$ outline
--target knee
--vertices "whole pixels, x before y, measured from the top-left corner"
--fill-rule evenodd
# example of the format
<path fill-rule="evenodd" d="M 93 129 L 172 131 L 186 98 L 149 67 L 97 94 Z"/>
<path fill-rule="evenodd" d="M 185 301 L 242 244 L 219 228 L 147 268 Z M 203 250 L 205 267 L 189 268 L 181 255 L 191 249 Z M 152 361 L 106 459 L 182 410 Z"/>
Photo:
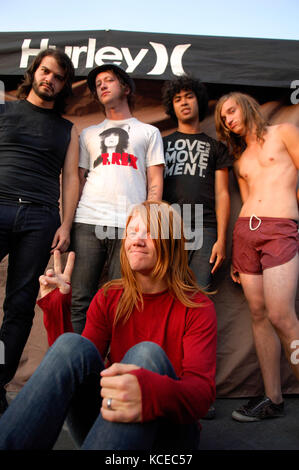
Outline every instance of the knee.
<path fill-rule="evenodd" d="M 264 302 L 256 300 L 249 303 L 249 305 L 251 317 L 253 323 L 258 323 L 265 320 L 267 317 L 267 315 Z"/>
<path fill-rule="evenodd" d="M 65 333 L 58 337 L 58 338 L 54 343 L 50 349 L 53 354 L 57 354 L 61 357 L 70 357 L 75 358 L 83 352 L 91 350 L 96 350 L 95 346 L 88 340 L 80 335 L 75 333 Z"/>
<path fill-rule="evenodd" d="M 66 383 L 71 384 L 73 380 L 81 384 L 86 378 L 86 377 L 95 372 L 96 373 L 103 369 L 104 365 L 97 349 L 91 341 L 75 333 L 65 333 L 59 337 L 49 349 L 44 359 L 39 367 L 40 373 L 53 374 L 53 380 L 61 381 L 66 379 Z"/>
<path fill-rule="evenodd" d="M 292 330 L 294 327 L 297 320 L 295 320 L 296 316 L 295 312 L 286 311 L 282 309 L 271 309 L 273 310 L 269 310 L 269 312 L 268 316 L 269 320 L 277 332 L 282 334 L 288 336 L 288 332 Z"/>
<path fill-rule="evenodd" d="M 124 363 L 131 363 L 149 370 L 160 373 L 164 373 L 169 375 L 169 371 L 173 370 L 170 362 L 167 356 L 161 347 L 155 343 L 147 341 L 145 341 L 135 345 L 127 352 L 122 361 Z"/>
<path fill-rule="evenodd" d="M 153 342 L 148 341 L 144 341 L 137 344 L 130 349 L 131 353 L 137 356 L 142 360 L 146 360 L 148 357 L 153 358 L 155 357 L 160 358 L 160 357 L 165 355 L 165 354 L 162 348 L 157 344 Z"/>

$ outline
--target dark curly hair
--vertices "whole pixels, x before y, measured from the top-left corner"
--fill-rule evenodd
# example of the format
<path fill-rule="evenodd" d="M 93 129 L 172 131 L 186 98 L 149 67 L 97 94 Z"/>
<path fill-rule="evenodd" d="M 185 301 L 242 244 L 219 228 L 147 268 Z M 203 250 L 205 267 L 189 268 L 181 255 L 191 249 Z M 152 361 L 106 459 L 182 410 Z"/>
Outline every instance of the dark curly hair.
<path fill-rule="evenodd" d="M 190 90 L 194 92 L 196 96 L 198 104 L 199 121 L 202 121 L 205 117 L 207 113 L 208 109 L 208 96 L 205 85 L 199 80 L 189 75 L 184 75 L 173 80 L 165 82 L 162 88 L 162 101 L 165 108 L 165 112 L 177 123 L 177 118 L 174 111 L 173 104 L 173 100 L 174 96 L 182 90 Z"/>
<path fill-rule="evenodd" d="M 75 73 L 73 64 L 70 58 L 61 50 L 48 48 L 48 49 L 43 50 L 38 54 L 25 73 L 23 82 L 21 84 L 18 88 L 17 93 L 17 97 L 23 99 L 27 97 L 32 87 L 33 82 L 35 73 L 44 58 L 50 56 L 56 59 L 59 66 L 64 70 L 66 79 L 65 84 L 63 88 L 57 97 L 54 104 L 54 108 L 57 112 L 62 113 L 64 112 L 67 98 L 72 95 L 72 83 L 74 79 Z"/>

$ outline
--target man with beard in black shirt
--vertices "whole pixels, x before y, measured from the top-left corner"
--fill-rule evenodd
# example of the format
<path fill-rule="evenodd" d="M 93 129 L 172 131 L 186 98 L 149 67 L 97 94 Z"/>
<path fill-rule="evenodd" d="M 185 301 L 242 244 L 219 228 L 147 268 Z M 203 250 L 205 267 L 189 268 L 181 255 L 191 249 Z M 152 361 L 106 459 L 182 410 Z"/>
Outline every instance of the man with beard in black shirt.
<path fill-rule="evenodd" d="M 24 81 L 17 91 L 20 100 L 8 102 L 0 105 L 0 260 L 8 254 L 8 266 L 6 288 L 6 295 L 3 306 L 4 316 L 0 332 L 0 339 L 5 349 L 5 363 L 0 365 L 0 415 L 7 408 L 5 385 L 13 378 L 32 326 L 35 304 L 39 286 L 39 277 L 43 272 L 54 249 L 63 252 L 67 250 L 70 239 L 70 231 L 75 209 L 77 205 L 79 184 L 78 171 L 78 134 L 72 123 L 61 117 L 66 99 L 71 93 L 71 86 L 74 75 L 73 63 L 63 51 L 48 49 L 38 54 L 26 73 Z M 59 212 L 60 178 L 62 169 L 62 224 Z"/>

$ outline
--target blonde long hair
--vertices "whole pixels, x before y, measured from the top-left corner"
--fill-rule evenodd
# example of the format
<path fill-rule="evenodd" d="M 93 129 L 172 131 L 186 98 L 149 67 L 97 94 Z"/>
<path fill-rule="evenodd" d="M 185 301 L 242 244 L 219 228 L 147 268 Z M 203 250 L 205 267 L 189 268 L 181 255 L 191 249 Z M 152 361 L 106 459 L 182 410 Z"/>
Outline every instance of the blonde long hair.
<path fill-rule="evenodd" d="M 264 135 L 268 124 L 262 115 L 260 109 L 258 102 L 252 96 L 238 92 L 232 92 L 221 97 L 217 103 L 215 110 L 215 123 L 218 140 L 225 141 L 229 149 L 236 159 L 240 158 L 246 147 L 245 141 L 243 137 L 235 134 L 227 128 L 221 116 L 221 110 L 223 105 L 229 98 L 233 98 L 240 107 L 243 115 L 245 128 L 249 131 L 256 125 L 256 139 L 262 143 L 264 142 Z"/>
<path fill-rule="evenodd" d="M 198 292 L 204 292 L 197 283 L 196 279 L 188 264 L 188 258 L 183 231 L 183 223 L 180 216 L 168 203 L 159 201 L 146 201 L 134 207 L 127 220 L 126 231 L 131 219 L 136 213 L 140 214 L 155 245 L 157 256 L 157 262 L 152 274 L 157 280 L 165 279 L 169 293 L 180 301 L 187 307 L 199 307 L 198 303 L 192 301 L 192 297 Z M 143 308 L 143 300 L 141 288 L 136 278 L 135 272 L 131 268 L 127 258 L 124 245 L 126 241 L 124 237 L 121 247 L 120 256 L 122 278 L 108 282 L 103 286 L 105 295 L 110 288 L 122 288 L 123 292 L 117 307 L 114 323 L 115 324 L 122 319 L 125 324 L 135 307 L 141 311 Z"/>

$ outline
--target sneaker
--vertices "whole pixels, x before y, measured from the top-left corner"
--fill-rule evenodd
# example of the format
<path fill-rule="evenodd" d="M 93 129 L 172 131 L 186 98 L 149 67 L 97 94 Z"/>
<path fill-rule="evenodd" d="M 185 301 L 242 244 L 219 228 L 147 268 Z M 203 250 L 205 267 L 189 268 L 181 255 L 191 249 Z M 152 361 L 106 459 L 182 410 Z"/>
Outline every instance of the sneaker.
<path fill-rule="evenodd" d="M 257 397 L 250 400 L 247 404 L 242 406 L 236 410 L 232 412 L 232 418 L 240 422 L 250 422 L 259 421 L 263 419 L 280 417 L 284 415 L 284 402 L 279 403 L 281 404 L 276 404 L 271 401 L 271 399 L 265 396 L 266 397 Z"/>
<path fill-rule="evenodd" d="M 216 412 L 215 406 L 211 405 L 208 411 L 205 416 L 204 415 L 201 419 L 207 420 L 211 420 L 215 418 Z"/>

